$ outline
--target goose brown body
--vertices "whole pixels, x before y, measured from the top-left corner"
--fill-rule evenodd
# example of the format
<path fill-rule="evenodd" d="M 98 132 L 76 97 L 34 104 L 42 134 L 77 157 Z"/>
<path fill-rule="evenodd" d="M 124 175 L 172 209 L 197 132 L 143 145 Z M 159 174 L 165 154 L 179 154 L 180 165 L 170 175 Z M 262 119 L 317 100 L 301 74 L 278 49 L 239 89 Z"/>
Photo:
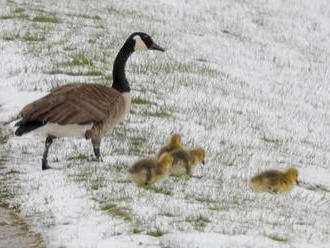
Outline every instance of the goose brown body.
<path fill-rule="evenodd" d="M 123 118 L 128 111 L 131 103 L 129 93 L 126 93 L 126 96 L 115 89 L 97 84 L 85 84 L 77 83 L 62 86 L 56 89 L 49 94 L 36 101 L 31 103 L 24 107 L 20 113 L 22 119 L 21 123 L 27 123 L 32 121 L 36 122 L 57 124 L 62 126 L 75 124 L 83 126 L 92 124 L 91 129 L 86 130 L 87 133 L 81 133 L 82 137 L 90 138 L 104 135 L 107 132 Z M 55 137 L 61 137 L 62 135 L 51 128 L 44 127 L 47 130 L 40 130 Z"/>

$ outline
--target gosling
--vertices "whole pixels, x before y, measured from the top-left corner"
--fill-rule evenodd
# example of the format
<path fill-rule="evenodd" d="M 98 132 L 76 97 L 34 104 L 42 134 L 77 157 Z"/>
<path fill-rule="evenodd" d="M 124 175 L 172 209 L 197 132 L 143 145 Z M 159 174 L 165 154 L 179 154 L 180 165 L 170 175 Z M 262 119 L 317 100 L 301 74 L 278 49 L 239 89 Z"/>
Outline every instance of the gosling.
<path fill-rule="evenodd" d="M 249 182 L 249 186 L 256 192 L 258 193 L 263 192 L 278 193 L 282 193 L 283 194 L 291 192 L 291 191 L 296 184 L 299 184 L 298 177 L 298 173 L 297 169 L 293 168 L 290 168 L 283 172 L 282 172 L 275 170 L 267 170 L 258 175 L 254 176 Z"/>
<path fill-rule="evenodd" d="M 199 147 L 194 149 L 188 150 L 179 149 L 170 153 L 172 156 L 174 160 L 173 161 L 172 167 L 170 170 L 170 175 L 177 176 L 181 176 L 186 175 L 191 176 L 196 166 L 196 165 L 201 164 L 199 163 L 205 164 L 205 151 L 204 149 Z"/>
<path fill-rule="evenodd" d="M 157 155 L 158 158 L 164 153 L 166 152 L 169 153 L 171 152 L 182 148 L 182 140 L 181 135 L 177 134 L 173 134 L 171 137 L 170 142 L 165 146 L 161 148 Z"/>
<path fill-rule="evenodd" d="M 139 185 L 149 185 L 157 182 L 168 177 L 169 176 L 169 172 L 173 162 L 173 158 L 170 154 L 166 153 L 164 153 L 161 157 L 157 159 L 149 158 L 142 159 L 136 162 L 129 170 L 130 179 L 134 182 Z"/>

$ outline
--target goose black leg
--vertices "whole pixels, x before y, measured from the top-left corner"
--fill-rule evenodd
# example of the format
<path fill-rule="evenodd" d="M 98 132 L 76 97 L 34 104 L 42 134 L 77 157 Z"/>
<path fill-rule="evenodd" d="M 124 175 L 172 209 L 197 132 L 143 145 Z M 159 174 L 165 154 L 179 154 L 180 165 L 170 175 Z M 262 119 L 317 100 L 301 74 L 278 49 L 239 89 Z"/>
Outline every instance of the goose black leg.
<path fill-rule="evenodd" d="M 97 160 L 101 159 L 100 158 L 100 148 L 99 147 L 97 148 L 93 148 L 94 152 L 95 155 Z"/>
<path fill-rule="evenodd" d="M 47 136 L 45 144 L 45 149 L 43 154 L 42 163 L 42 170 L 50 169 L 52 167 L 48 166 L 47 156 L 48 158 L 48 152 L 49 148 L 53 142 L 54 137 L 52 136 Z"/>
<path fill-rule="evenodd" d="M 102 162 L 102 158 L 100 152 L 100 147 L 101 139 L 97 137 L 92 137 L 92 143 L 95 156 L 97 161 Z"/>

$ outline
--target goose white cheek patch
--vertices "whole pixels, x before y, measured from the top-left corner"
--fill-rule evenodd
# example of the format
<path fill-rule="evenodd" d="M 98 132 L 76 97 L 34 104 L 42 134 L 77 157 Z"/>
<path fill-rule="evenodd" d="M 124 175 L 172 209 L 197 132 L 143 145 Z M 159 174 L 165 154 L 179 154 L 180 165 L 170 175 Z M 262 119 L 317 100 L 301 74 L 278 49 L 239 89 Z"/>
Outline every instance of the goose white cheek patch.
<path fill-rule="evenodd" d="M 144 51 L 148 50 L 147 46 L 146 45 L 139 35 L 134 36 L 133 38 L 135 41 L 135 45 L 134 50 L 137 51 L 137 50 Z"/>

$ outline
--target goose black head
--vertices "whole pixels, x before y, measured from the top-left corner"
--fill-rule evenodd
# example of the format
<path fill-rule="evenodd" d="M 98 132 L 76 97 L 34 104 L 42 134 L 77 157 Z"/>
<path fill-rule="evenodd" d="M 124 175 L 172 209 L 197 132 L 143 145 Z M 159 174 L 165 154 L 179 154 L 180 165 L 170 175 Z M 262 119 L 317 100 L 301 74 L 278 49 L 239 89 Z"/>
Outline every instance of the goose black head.
<path fill-rule="evenodd" d="M 135 51 L 139 51 L 156 50 L 164 52 L 165 50 L 154 42 L 151 37 L 147 34 L 142 32 L 137 32 L 132 34 L 131 34 L 128 40 L 129 40 L 132 42 L 134 52 Z"/>

